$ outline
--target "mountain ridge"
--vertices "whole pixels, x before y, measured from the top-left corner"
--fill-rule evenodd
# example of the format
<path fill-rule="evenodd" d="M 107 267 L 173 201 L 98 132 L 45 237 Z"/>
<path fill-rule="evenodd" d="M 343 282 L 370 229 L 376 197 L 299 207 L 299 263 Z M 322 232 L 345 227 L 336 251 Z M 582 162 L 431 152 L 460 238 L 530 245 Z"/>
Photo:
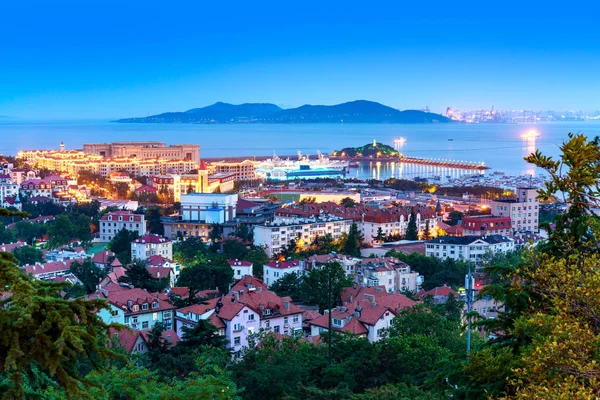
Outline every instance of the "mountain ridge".
<path fill-rule="evenodd" d="M 357 100 L 333 105 L 314 105 L 306 104 L 296 108 L 284 109 L 274 104 L 268 103 L 245 103 L 237 105 L 222 102 L 218 102 L 208 106 L 199 108 L 194 108 L 181 112 L 168 112 L 146 117 L 121 119 L 111 122 L 126 123 L 197 123 L 201 124 L 210 123 L 417 123 L 452 122 L 449 119 L 439 114 L 425 112 L 417 110 L 407 110 L 401 111 L 377 102 L 365 100 Z"/>

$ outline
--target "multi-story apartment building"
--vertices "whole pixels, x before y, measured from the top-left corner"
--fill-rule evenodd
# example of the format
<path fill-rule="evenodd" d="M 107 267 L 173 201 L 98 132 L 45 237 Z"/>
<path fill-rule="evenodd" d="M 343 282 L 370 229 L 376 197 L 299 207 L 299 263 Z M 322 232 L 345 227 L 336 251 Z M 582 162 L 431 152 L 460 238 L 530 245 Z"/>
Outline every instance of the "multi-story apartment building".
<path fill-rule="evenodd" d="M 189 193 L 181 196 L 181 207 L 180 216 L 175 218 L 167 218 L 163 219 L 163 223 L 165 230 L 165 237 L 172 239 L 194 236 L 205 238 L 209 237 L 213 224 L 223 224 L 235 220 L 236 216 L 238 198 L 236 194 L 198 193 Z"/>
<path fill-rule="evenodd" d="M 294 273 L 298 276 L 302 275 L 304 271 L 304 267 L 305 263 L 301 260 L 295 260 L 291 261 L 272 261 L 268 263 L 263 266 L 263 279 L 267 286 L 270 286 L 283 277 L 288 274 Z"/>
<path fill-rule="evenodd" d="M 226 193 L 234 189 L 234 175 L 224 173 L 209 175 L 202 173 L 207 170 L 200 170 L 198 174 L 190 174 L 184 175 L 172 174 L 155 176 L 151 178 L 151 185 L 159 191 L 166 189 L 173 197 L 175 201 L 180 201 L 182 195 L 190 193 L 211 193 L 215 192 Z"/>
<path fill-rule="evenodd" d="M 87 154 L 93 154 L 108 158 L 126 158 L 149 159 L 182 160 L 191 161 L 198 165 L 200 161 L 200 146 L 191 144 L 183 145 L 173 145 L 167 146 L 165 142 L 148 141 L 146 142 L 119 142 L 96 144 L 83 144 L 83 152 Z"/>
<path fill-rule="evenodd" d="M 131 256 L 132 260 L 145 260 L 153 256 L 161 256 L 170 260 L 172 259 L 172 241 L 158 235 L 145 235 L 131 242 Z"/>
<path fill-rule="evenodd" d="M 228 260 L 229 264 L 234 272 L 234 280 L 240 279 L 248 275 L 253 276 L 253 263 L 247 261 L 235 259 L 236 260 Z"/>
<path fill-rule="evenodd" d="M 470 261 L 478 265 L 481 264 L 484 255 L 488 252 L 496 253 L 497 252 L 504 252 L 514 250 L 515 247 L 513 239 L 505 236 L 497 235 L 490 235 L 486 236 L 444 236 L 433 239 L 427 242 L 426 247 L 426 255 L 443 259 L 450 258 L 456 260 Z"/>
<path fill-rule="evenodd" d="M 462 234 L 466 236 L 483 236 L 489 234 L 497 234 L 505 236 L 512 236 L 513 232 L 511 218 L 507 216 L 503 217 L 500 217 L 488 215 L 483 215 L 479 216 L 467 216 L 462 219 L 461 228 L 462 226 Z"/>
<path fill-rule="evenodd" d="M 265 246 L 265 251 L 269 257 L 279 253 L 293 240 L 296 240 L 296 245 L 302 247 L 309 244 L 318 236 L 324 236 L 330 234 L 335 241 L 340 238 L 343 234 L 348 232 L 352 224 L 352 220 L 338 217 L 331 215 L 324 215 L 308 218 L 289 218 L 279 219 L 260 225 L 254 226 L 254 244 L 258 246 Z"/>
<path fill-rule="evenodd" d="M 418 229 L 423 233 L 428 223 L 431 230 L 437 226 L 437 222 L 441 219 L 433 208 L 416 206 L 396 206 L 388 208 L 384 208 L 374 205 L 358 204 L 352 207 L 346 207 L 333 202 L 298 204 L 281 208 L 275 212 L 275 220 L 286 220 L 301 217 L 310 217 L 326 215 L 331 215 L 354 221 L 359 227 L 363 235 L 365 243 L 372 244 L 381 229 L 382 235 L 403 235 L 406 231 L 412 210 L 414 210 Z"/>
<path fill-rule="evenodd" d="M 145 216 L 142 214 L 135 214 L 130 211 L 118 211 L 114 212 L 105 213 L 100 219 L 99 224 L 99 235 L 102 242 L 110 242 L 118 232 L 123 229 L 134 232 L 137 232 L 139 236 L 144 236 L 146 233 L 146 227 Z"/>
<path fill-rule="evenodd" d="M 173 311 L 175 307 L 165 300 L 163 300 L 156 294 L 149 293 L 142 289 L 137 288 L 131 289 L 123 288 L 123 290 L 110 291 L 104 290 L 90 296 L 94 298 L 105 298 L 110 306 L 110 310 L 103 309 L 98 313 L 105 323 L 117 323 L 125 325 L 134 330 L 139 330 L 152 329 L 157 322 L 161 322 L 167 329 L 173 329 Z"/>
<path fill-rule="evenodd" d="M 248 275 L 235 284 L 227 296 L 210 300 L 205 303 L 180 309 L 176 311 L 177 331 L 181 336 L 183 326 L 192 327 L 196 325 L 199 320 L 208 320 L 219 329 L 220 333 L 228 339 L 228 347 L 232 353 L 237 354 L 244 348 L 249 347 L 251 343 L 250 338 L 261 330 L 289 336 L 296 336 L 302 334 L 302 316 L 303 310 L 291 303 L 290 299 L 282 298 L 269 291 L 266 284 L 255 278 Z"/>
<path fill-rule="evenodd" d="M 238 162 L 227 162 L 223 161 L 217 162 L 212 162 L 211 165 L 215 170 L 216 173 L 232 174 L 236 181 L 252 180 L 257 179 L 256 171 L 255 167 L 256 163 L 250 160 L 246 160 Z"/>
<path fill-rule="evenodd" d="M 380 258 L 370 258 L 362 259 L 356 266 L 356 282 L 361 286 L 383 286 L 388 293 L 396 293 L 404 291 L 408 291 L 415 292 L 419 291 L 424 280 L 423 276 L 412 270 L 409 265 L 393 257 L 384 257 Z"/>
<path fill-rule="evenodd" d="M 9 202 L 5 199 L 12 198 L 12 199 L 16 198 L 19 193 L 19 185 L 13 182 L 12 177 L 9 175 L 4 174 L 0 174 L 0 207 Z"/>
<path fill-rule="evenodd" d="M 83 171 L 88 171 L 106 177 L 113 173 L 123 171 L 132 176 L 144 176 L 149 177 L 164 174 L 185 174 L 199 167 L 197 161 L 182 159 L 150 158 L 118 157 L 110 158 L 95 154 L 90 154 L 79 151 L 56 151 L 48 150 L 38 151 L 19 151 L 19 157 L 27 159 L 38 167 L 66 173 L 76 176 Z"/>
<path fill-rule="evenodd" d="M 360 259 L 345 255 L 341 254 L 333 253 L 332 254 L 320 255 L 314 255 L 304 260 L 304 270 L 309 271 L 315 268 L 317 269 L 328 263 L 332 262 L 340 264 L 346 273 L 349 278 L 353 278 L 356 272 L 356 266 L 360 263 Z"/>
<path fill-rule="evenodd" d="M 524 232 L 539 233 L 539 203 L 537 189 L 533 188 L 516 188 L 516 200 L 496 200 L 492 202 L 491 207 L 492 215 L 500 217 L 511 217 L 512 230 L 515 232 Z"/>

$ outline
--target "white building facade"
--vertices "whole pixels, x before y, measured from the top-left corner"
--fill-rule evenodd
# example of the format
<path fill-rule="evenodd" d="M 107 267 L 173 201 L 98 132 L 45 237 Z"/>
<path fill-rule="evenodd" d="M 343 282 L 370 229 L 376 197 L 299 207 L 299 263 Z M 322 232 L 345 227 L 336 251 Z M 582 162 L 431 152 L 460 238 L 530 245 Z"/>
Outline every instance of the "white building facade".
<path fill-rule="evenodd" d="M 287 218 L 284 220 L 278 220 L 262 225 L 258 225 L 254 227 L 254 244 L 265 248 L 266 254 L 270 257 L 279 253 L 288 246 L 292 240 L 296 240 L 296 245 L 302 247 L 311 243 L 318 236 L 322 237 L 330 233 L 334 240 L 338 240 L 343 234 L 348 232 L 353 221 L 351 220 L 328 215 L 308 218 Z"/>
<path fill-rule="evenodd" d="M 132 260 L 145 260 L 153 256 L 161 256 L 170 260 L 172 259 L 172 241 L 157 235 L 145 235 L 131 242 L 131 256 Z"/>
<path fill-rule="evenodd" d="M 426 256 L 430 256 L 442 259 L 450 259 L 473 262 L 478 265 L 482 262 L 484 256 L 488 251 L 493 253 L 510 251 L 515 249 L 514 240 L 508 237 L 499 235 L 489 235 L 487 236 L 464 236 L 460 237 L 452 236 L 445 236 L 436 238 L 427 242 L 426 249 Z"/>
<path fill-rule="evenodd" d="M 100 240 L 103 242 L 110 242 L 118 232 L 123 229 L 134 232 L 137 232 L 140 237 L 146 235 L 146 227 L 145 216 L 142 214 L 135 214 L 130 211 L 118 211 L 114 212 L 109 212 L 102 216 L 99 222 L 99 230 Z"/>
<path fill-rule="evenodd" d="M 513 231 L 518 232 L 526 232 L 539 233 L 539 211 L 540 205 L 536 188 L 516 188 L 516 200 L 501 200 L 493 201 L 491 205 L 492 215 L 500 217 L 510 217 Z"/>

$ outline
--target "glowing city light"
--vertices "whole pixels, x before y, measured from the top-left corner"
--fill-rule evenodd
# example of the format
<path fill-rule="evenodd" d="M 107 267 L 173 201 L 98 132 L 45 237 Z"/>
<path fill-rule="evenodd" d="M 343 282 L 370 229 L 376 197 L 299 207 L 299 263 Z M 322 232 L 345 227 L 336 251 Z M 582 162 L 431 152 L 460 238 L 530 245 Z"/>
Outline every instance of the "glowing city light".
<path fill-rule="evenodd" d="M 521 137 L 522 139 L 527 140 L 536 140 L 541 135 L 540 132 L 535 129 L 532 129 L 522 134 Z"/>

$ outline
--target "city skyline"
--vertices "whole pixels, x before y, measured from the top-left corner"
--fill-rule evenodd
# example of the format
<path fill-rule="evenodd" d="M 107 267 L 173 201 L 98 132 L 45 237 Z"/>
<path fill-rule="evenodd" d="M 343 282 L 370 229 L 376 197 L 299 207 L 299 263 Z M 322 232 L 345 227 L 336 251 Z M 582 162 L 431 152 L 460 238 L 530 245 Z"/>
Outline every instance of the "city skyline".
<path fill-rule="evenodd" d="M 1 48 L 7 61 L 0 68 L 0 115 L 31 119 L 60 118 L 91 118 L 108 119 L 142 116 L 201 107 L 219 101 L 231 103 L 270 102 L 287 108 L 308 104 L 333 104 L 360 99 L 372 100 L 400 109 L 429 109 L 441 113 L 448 107 L 462 110 L 483 108 L 545 110 L 593 110 L 600 107 L 596 99 L 600 84 L 596 77 L 600 59 L 591 12 L 507 2 L 502 7 L 472 3 L 459 6 L 430 2 L 426 10 L 418 5 L 378 4 L 364 9 L 338 3 L 304 3 L 302 8 L 272 3 L 224 5 L 189 4 L 168 8 L 152 3 L 133 3 L 99 9 L 75 3 L 47 4 L 40 2 L 34 7 L 12 4 L 5 6 L 9 18 L 0 28 L 0 34 L 6 38 Z"/>

